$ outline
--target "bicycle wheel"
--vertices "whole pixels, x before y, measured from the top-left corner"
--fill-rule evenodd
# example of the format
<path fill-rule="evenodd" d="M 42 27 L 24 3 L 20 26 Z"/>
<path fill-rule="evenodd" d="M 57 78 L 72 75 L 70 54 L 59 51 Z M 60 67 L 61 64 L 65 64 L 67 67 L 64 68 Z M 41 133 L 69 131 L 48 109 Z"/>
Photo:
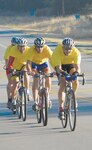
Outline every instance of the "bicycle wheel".
<path fill-rule="evenodd" d="M 26 119 L 26 102 L 27 100 L 26 89 L 24 88 L 21 93 L 21 99 L 22 97 L 21 102 L 22 115 L 22 120 L 25 121 Z"/>
<path fill-rule="evenodd" d="M 41 109 L 39 105 L 40 104 L 40 100 L 39 95 L 37 101 L 38 105 L 38 109 L 36 111 L 37 119 L 37 123 L 41 123 L 41 116 L 42 112 L 41 114 Z"/>
<path fill-rule="evenodd" d="M 64 109 L 64 119 L 61 119 L 63 129 L 64 128 L 66 128 L 68 120 L 68 99 L 67 94 L 65 98 Z"/>
<path fill-rule="evenodd" d="M 71 131 L 74 131 L 75 130 L 76 122 L 76 108 L 75 95 L 73 90 L 71 90 L 69 94 L 70 95 L 69 98 L 70 99 L 69 102 L 69 122 Z"/>
<path fill-rule="evenodd" d="M 46 126 L 48 121 L 48 112 L 47 99 L 47 94 L 46 89 L 43 89 L 42 92 L 42 106 L 43 104 L 42 109 L 42 116 L 43 122 L 43 126 Z"/>
<path fill-rule="evenodd" d="M 21 107 L 21 102 L 20 98 L 22 97 L 17 97 L 16 104 L 16 109 L 18 116 L 19 119 L 21 119 L 22 110 Z"/>

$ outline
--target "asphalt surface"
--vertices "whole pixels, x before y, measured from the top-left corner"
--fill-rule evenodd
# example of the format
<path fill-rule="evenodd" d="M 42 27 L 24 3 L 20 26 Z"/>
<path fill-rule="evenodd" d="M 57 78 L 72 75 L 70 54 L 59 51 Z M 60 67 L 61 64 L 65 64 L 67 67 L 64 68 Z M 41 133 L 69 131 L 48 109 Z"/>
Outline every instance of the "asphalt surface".
<path fill-rule="evenodd" d="M 91 68 L 92 62 L 92 56 L 82 54 L 81 72 L 85 72 L 86 82 L 84 86 L 83 86 L 81 82 L 81 78 L 79 79 L 80 83 L 76 97 L 78 103 L 77 122 L 75 131 L 73 132 L 70 131 L 69 124 L 66 129 L 63 129 L 60 121 L 57 116 L 58 114 L 58 108 L 57 95 L 58 89 L 57 82 L 57 78 L 53 78 L 52 81 L 52 87 L 50 95 L 53 103 L 53 107 L 49 110 L 49 114 L 48 125 L 45 127 L 43 127 L 43 124 L 37 124 L 36 116 L 31 107 L 33 103 L 33 100 L 27 104 L 27 119 L 24 123 L 20 118 L 19 120 L 17 114 L 13 115 L 11 111 L 6 107 L 7 100 L 6 87 L 7 83 L 7 79 L 5 74 L 5 70 L 3 69 L 4 63 L 4 62 L 3 58 L 6 47 L 10 44 L 10 41 L 11 37 L 15 35 L 24 37 L 23 33 L 9 32 L 10 31 L 5 32 L 1 31 L 3 32 L 0 32 L 0 149 L 5 150 L 7 149 L 12 150 L 18 149 L 19 150 L 31 149 L 38 150 L 49 150 L 53 149 L 54 150 L 58 149 L 58 150 L 62 149 L 67 150 L 79 150 L 77 149 L 89 150 L 92 146 L 92 93 L 92 66 Z M 25 36 L 28 39 L 29 46 L 33 42 L 34 38 L 28 37 Z M 30 95 L 31 93 L 31 89 L 32 79 L 30 76 Z"/>

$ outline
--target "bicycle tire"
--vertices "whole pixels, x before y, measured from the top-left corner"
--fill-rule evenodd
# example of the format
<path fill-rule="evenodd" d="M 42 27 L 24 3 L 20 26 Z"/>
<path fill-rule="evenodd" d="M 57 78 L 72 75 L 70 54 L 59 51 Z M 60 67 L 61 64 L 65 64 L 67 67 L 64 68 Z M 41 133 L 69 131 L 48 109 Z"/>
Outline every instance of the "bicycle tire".
<path fill-rule="evenodd" d="M 22 115 L 22 120 L 25 121 L 26 119 L 26 102 L 27 100 L 26 89 L 24 88 L 21 93 L 21 97 L 22 99 L 21 103 Z"/>
<path fill-rule="evenodd" d="M 37 119 L 37 123 L 41 123 L 41 117 L 42 111 L 41 113 L 41 108 L 39 108 L 39 104 L 40 102 L 39 101 L 40 99 L 38 94 L 37 104 L 38 102 L 38 110 L 36 111 Z"/>
<path fill-rule="evenodd" d="M 21 105 L 21 97 L 18 93 L 18 96 L 16 102 L 16 109 L 18 116 L 19 119 L 21 119 L 22 112 Z"/>
<path fill-rule="evenodd" d="M 74 131 L 76 126 L 76 108 L 75 95 L 73 90 L 70 91 L 70 95 L 69 108 L 69 122 L 71 131 Z"/>
<path fill-rule="evenodd" d="M 43 103 L 42 110 L 42 114 L 43 126 L 46 126 L 48 121 L 48 111 L 47 98 L 47 93 L 45 87 L 42 91 L 42 105 Z"/>
<path fill-rule="evenodd" d="M 68 103 L 68 99 L 67 94 L 65 98 L 64 109 L 64 119 L 61 119 L 62 127 L 65 128 L 67 127 L 68 117 L 68 106 L 67 101 Z"/>

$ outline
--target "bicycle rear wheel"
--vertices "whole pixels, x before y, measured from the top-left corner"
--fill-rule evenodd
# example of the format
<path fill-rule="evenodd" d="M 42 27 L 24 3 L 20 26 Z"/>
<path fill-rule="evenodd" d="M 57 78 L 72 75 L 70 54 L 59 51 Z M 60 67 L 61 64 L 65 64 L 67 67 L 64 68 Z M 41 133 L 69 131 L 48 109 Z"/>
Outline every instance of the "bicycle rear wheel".
<path fill-rule="evenodd" d="M 68 120 L 68 99 L 67 94 L 65 98 L 64 109 L 64 119 L 61 119 L 63 129 L 64 128 L 66 128 Z"/>
<path fill-rule="evenodd" d="M 27 100 L 26 89 L 24 88 L 21 93 L 21 97 L 22 99 L 21 103 L 22 115 L 22 120 L 25 121 L 26 119 L 26 102 Z"/>
<path fill-rule="evenodd" d="M 76 126 L 76 108 L 75 95 L 73 90 L 71 90 L 70 93 L 69 100 L 70 98 L 69 103 L 69 122 L 71 131 L 74 131 Z"/>
<path fill-rule="evenodd" d="M 48 112 L 47 99 L 47 94 L 46 89 L 43 89 L 42 92 L 42 105 L 43 103 L 42 110 L 42 116 L 43 122 L 43 126 L 46 126 L 48 121 Z"/>

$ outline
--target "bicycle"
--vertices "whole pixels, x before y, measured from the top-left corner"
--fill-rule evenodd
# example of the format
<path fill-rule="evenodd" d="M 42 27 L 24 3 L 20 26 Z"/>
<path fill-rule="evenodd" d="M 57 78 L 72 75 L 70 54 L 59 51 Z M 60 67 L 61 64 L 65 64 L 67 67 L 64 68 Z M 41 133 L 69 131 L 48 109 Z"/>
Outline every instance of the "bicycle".
<path fill-rule="evenodd" d="M 10 74 L 9 76 L 11 77 L 16 76 L 19 78 L 18 87 L 16 94 L 16 110 L 13 106 L 13 104 L 12 102 L 9 109 L 11 109 L 14 115 L 15 113 L 16 115 L 16 111 L 17 112 L 19 120 L 20 119 L 22 118 L 23 121 L 27 120 L 26 119 L 26 112 L 27 114 L 26 109 L 26 102 L 28 98 L 26 93 L 27 93 L 26 89 L 24 85 L 24 74 L 28 72 L 24 70 L 21 70 L 26 66 L 24 65 L 23 65 L 20 70 L 10 69 L 8 69 L 8 70 Z M 7 70 L 6 65 L 4 65 L 3 68 L 5 70 Z"/>
<path fill-rule="evenodd" d="M 48 77 L 53 77 L 53 73 L 45 74 L 41 71 L 39 73 L 34 75 L 34 78 L 38 78 L 38 94 L 37 101 L 36 110 L 37 122 L 40 123 L 41 123 L 42 119 L 43 121 L 43 126 L 46 126 L 48 121 L 48 109 L 47 94 L 47 90 L 45 86 L 45 79 Z"/>
<path fill-rule="evenodd" d="M 84 85 L 85 81 L 85 77 L 84 73 L 80 74 L 76 75 L 78 76 L 74 75 L 69 75 L 71 74 L 64 75 L 63 73 L 59 76 L 65 77 L 66 83 L 65 91 L 65 95 L 64 110 L 64 119 L 61 119 L 62 127 L 65 128 L 67 127 L 68 119 L 69 116 L 69 123 L 71 131 L 74 131 L 76 126 L 76 110 L 77 112 L 76 108 L 76 105 L 75 94 L 72 88 L 72 81 L 78 80 L 77 79 L 77 77 L 81 77 L 83 78 L 82 85 Z"/>
<path fill-rule="evenodd" d="M 22 70 L 18 70 L 20 71 L 15 71 L 13 75 L 11 76 L 18 76 L 19 80 L 17 92 L 16 97 L 16 111 L 20 120 L 22 118 L 23 121 L 27 120 L 26 119 L 26 115 L 27 113 L 26 108 L 27 94 L 25 93 L 27 93 L 26 89 L 24 85 L 24 75 L 26 71 Z"/>

